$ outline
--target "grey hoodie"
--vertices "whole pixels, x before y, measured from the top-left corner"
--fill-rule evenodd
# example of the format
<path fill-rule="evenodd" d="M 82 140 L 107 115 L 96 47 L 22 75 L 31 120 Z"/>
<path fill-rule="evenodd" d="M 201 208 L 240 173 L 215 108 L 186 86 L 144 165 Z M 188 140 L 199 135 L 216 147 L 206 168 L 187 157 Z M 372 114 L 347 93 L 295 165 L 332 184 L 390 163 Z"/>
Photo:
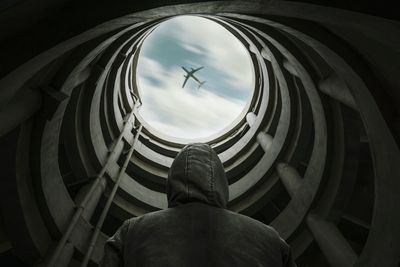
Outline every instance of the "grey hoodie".
<path fill-rule="evenodd" d="M 167 182 L 168 209 L 151 213 L 125 221 L 118 231 L 106 242 L 105 253 L 101 266 L 105 267 L 116 266 L 182 267 L 191 266 L 244 266 L 248 267 L 257 266 L 279 267 L 284 266 L 295 266 L 290 254 L 290 250 L 287 244 L 282 240 L 274 229 L 248 217 L 231 212 L 225 209 L 228 201 L 228 186 L 223 167 L 217 155 L 209 145 L 203 144 L 192 144 L 185 147 L 176 157 L 170 169 Z"/>

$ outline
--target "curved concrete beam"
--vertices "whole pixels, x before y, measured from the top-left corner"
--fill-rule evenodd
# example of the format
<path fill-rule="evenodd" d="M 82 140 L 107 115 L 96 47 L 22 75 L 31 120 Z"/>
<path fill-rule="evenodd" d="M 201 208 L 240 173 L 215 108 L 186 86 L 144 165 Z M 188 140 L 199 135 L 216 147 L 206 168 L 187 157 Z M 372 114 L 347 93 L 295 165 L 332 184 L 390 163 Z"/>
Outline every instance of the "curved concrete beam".
<path fill-rule="evenodd" d="M 291 197 L 293 197 L 301 186 L 302 179 L 297 170 L 288 164 L 284 163 L 280 162 L 282 163 L 278 163 L 276 168 L 279 176 L 281 180 L 288 192 Z"/>

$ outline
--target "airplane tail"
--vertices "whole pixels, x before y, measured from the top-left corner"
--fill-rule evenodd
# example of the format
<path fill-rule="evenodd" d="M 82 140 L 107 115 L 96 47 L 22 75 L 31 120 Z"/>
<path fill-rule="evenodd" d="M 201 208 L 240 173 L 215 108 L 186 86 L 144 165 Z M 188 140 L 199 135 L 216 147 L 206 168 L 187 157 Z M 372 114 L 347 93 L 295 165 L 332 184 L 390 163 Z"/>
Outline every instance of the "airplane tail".
<path fill-rule="evenodd" d="M 199 90 L 201 86 L 205 84 L 204 83 L 207 81 L 202 81 L 204 82 L 200 82 L 198 86 L 198 88 Z"/>

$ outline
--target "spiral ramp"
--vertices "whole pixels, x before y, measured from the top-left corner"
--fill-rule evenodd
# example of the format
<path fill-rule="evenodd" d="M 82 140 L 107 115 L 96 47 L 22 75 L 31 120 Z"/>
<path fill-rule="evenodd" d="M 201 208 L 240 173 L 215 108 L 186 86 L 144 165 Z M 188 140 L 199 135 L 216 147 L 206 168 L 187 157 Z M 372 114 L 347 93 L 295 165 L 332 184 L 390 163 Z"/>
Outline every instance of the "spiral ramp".
<path fill-rule="evenodd" d="M 156 4 L 157 8 L 140 11 L 133 8 L 129 14 L 107 21 L 66 39 L 38 54 L 16 56 L 20 66 L 6 68 L 0 82 L 2 178 L 1 185 L 2 222 L 1 227 L 1 263 L 17 266 L 96 266 L 102 257 L 104 242 L 121 224 L 123 220 L 167 207 L 165 193 L 165 182 L 172 160 L 185 144 L 183 140 L 152 131 L 138 113 L 142 103 L 135 76 L 138 57 L 143 40 L 160 23 L 176 16 L 189 14 L 212 20 L 227 29 L 241 41 L 250 54 L 256 78 L 254 91 L 244 114 L 227 129 L 201 141 L 209 143 L 218 154 L 226 170 L 230 194 L 229 209 L 252 217 L 274 227 L 290 245 L 298 266 L 397 266 L 400 262 L 400 188 L 399 111 L 400 96 L 398 79 L 400 36 L 399 24 L 391 20 L 345 10 L 294 2 L 237 2 L 219 1 L 173 5 Z"/>

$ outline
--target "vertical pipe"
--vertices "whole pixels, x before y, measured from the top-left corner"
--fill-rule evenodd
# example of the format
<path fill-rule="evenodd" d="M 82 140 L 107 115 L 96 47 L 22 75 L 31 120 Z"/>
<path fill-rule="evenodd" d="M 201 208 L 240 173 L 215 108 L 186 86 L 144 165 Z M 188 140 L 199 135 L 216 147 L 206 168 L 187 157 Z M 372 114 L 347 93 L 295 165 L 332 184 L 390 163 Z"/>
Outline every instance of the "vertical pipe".
<path fill-rule="evenodd" d="M 78 206 L 69 224 L 60 241 L 59 241 L 46 266 L 53 267 L 56 263 L 68 240 L 75 226 L 82 214 L 87 205 L 90 201 L 92 197 L 98 186 L 100 186 L 104 175 L 110 163 L 115 159 L 116 155 L 116 151 L 117 145 L 122 139 L 129 126 L 133 125 L 130 123 L 131 119 L 134 115 L 135 108 L 137 108 L 137 103 L 129 114 L 129 118 L 125 124 L 124 127 L 119 136 L 113 150 L 108 157 L 106 162 L 98 174 L 95 180 L 89 189 L 86 195 Z"/>
<path fill-rule="evenodd" d="M 96 225 L 95 230 L 90 241 L 88 250 L 82 262 L 81 267 L 86 267 L 89 261 L 96 243 L 102 227 L 109 210 L 121 181 L 134 150 L 134 147 L 137 141 L 142 129 L 142 124 L 137 133 L 122 167 L 116 180 L 113 188 L 100 216 L 99 220 Z"/>
<path fill-rule="evenodd" d="M 82 213 L 82 217 L 89 221 L 91 218 L 100 199 L 100 198 L 106 187 L 107 181 L 106 179 L 102 179 L 99 184 L 99 185 L 93 193 L 92 197 L 87 204 L 83 212 Z M 87 194 L 92 185 L 93 181 L 92 183 L 86 185 L 82 187 L 78 193 L 77 197 L 75 199 L 75 203 L 80 203 L 82 200 Z"/>

